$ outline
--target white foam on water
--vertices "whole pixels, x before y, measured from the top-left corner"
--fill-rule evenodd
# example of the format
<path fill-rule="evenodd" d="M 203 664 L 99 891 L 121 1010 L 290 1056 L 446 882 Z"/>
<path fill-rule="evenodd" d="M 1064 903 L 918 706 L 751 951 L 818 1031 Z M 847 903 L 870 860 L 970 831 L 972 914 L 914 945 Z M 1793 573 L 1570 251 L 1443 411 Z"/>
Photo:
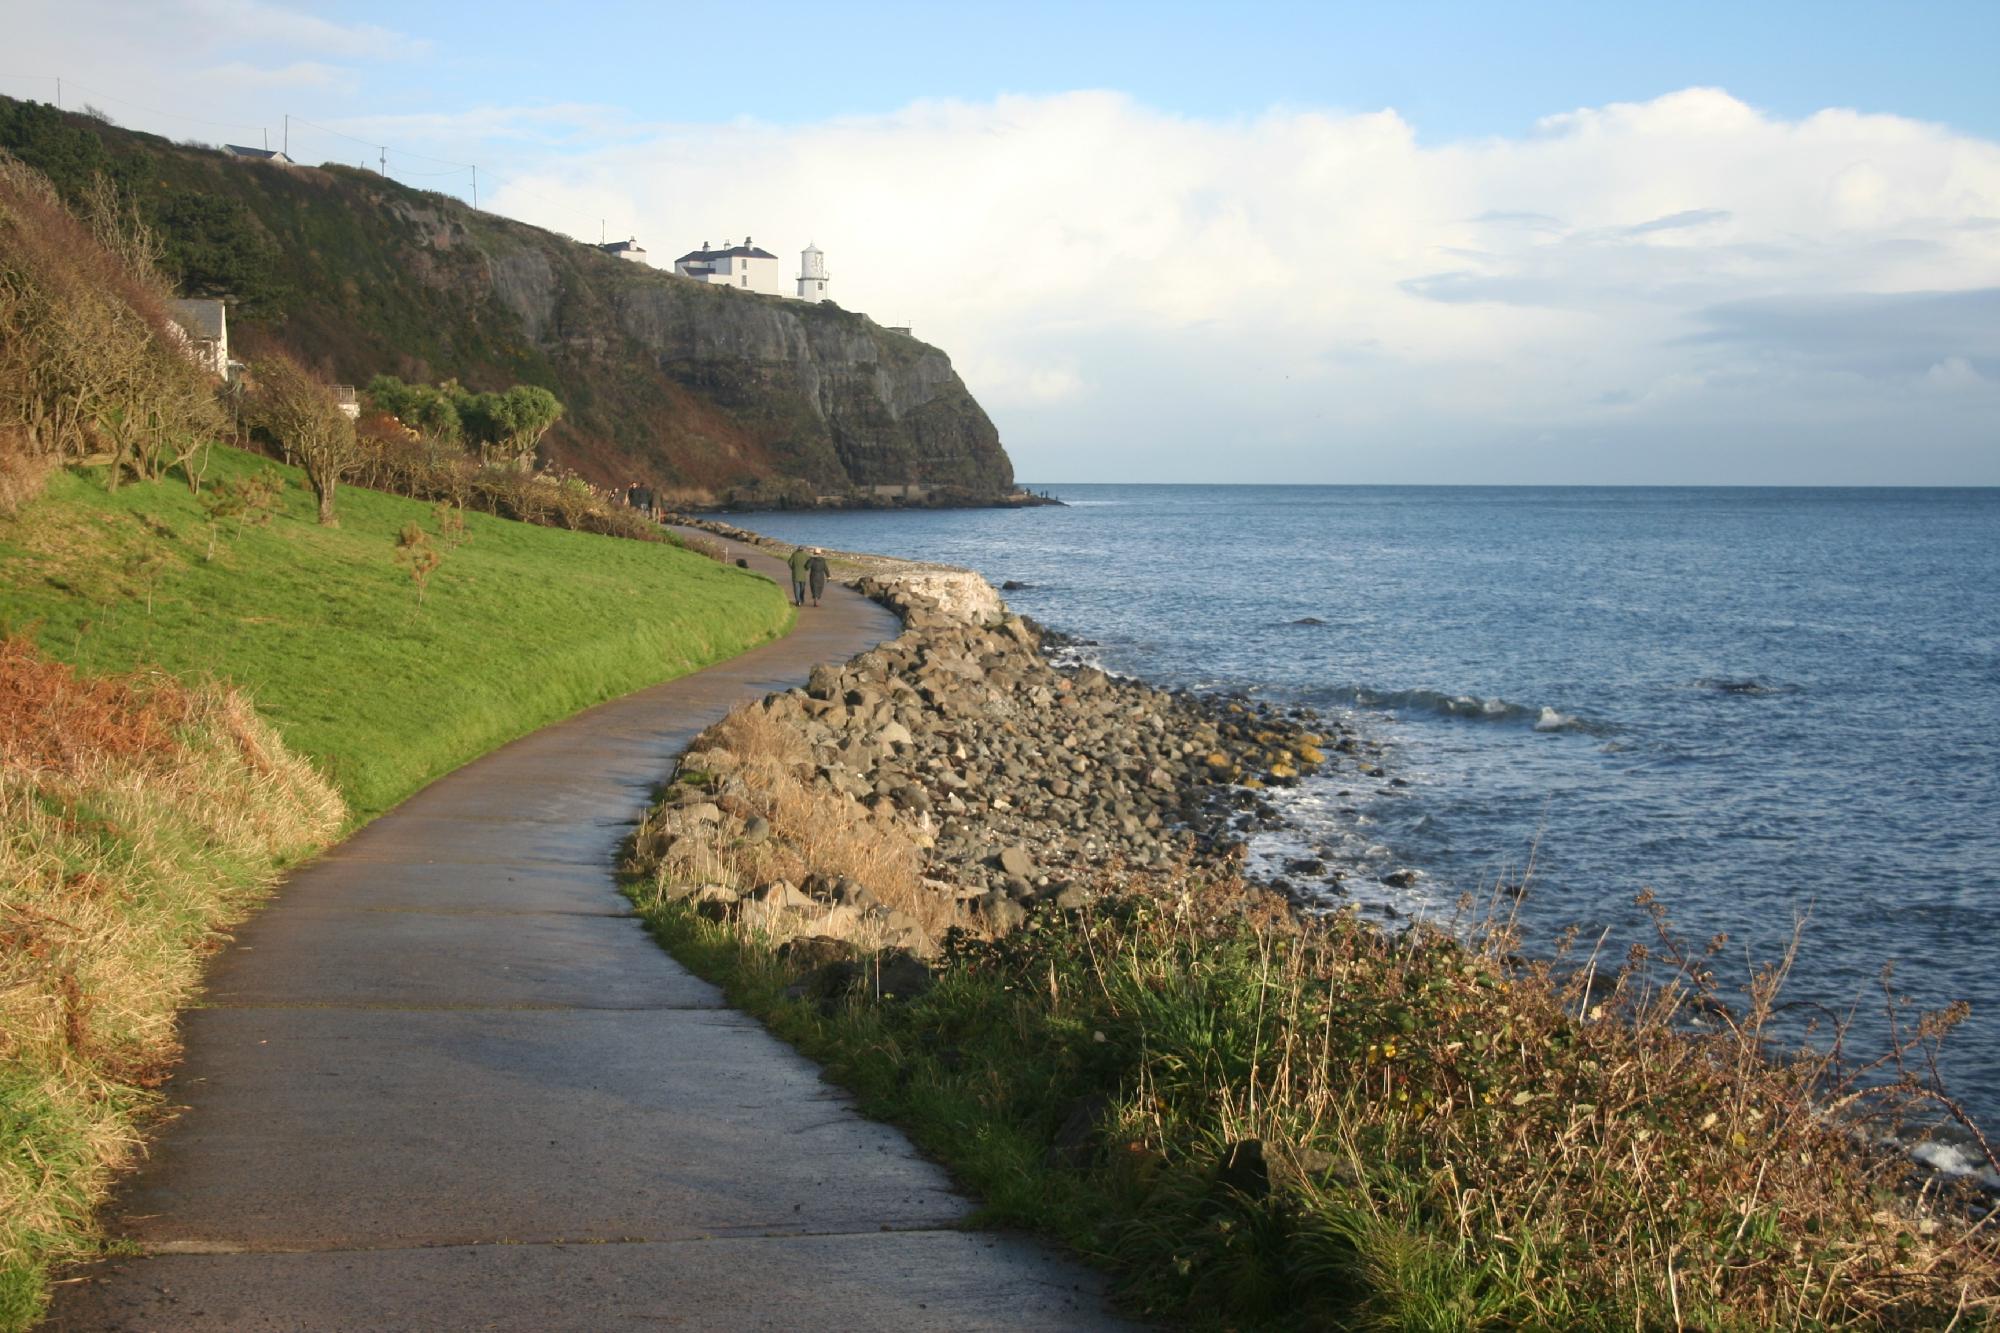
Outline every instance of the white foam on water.
<path fill-rule="evenodd" d="M 1970 1145 L 1933 1140 L 1928 1140 L 1909 1146 L 1906 1154 L 1915 1162 L 1945 1177 L 1976 1179 L 1984 1188 L 2000 1190 L 2000 1176 L 1978 1151 Z"/>
<path fill-rule="evenodd" d="M 1552 707 L 1543 706 L 1532 728 L 1539 732 L 1551 732 L 1563 730 L 1574 723 L 1575 719 L 1558 711 Z"/>

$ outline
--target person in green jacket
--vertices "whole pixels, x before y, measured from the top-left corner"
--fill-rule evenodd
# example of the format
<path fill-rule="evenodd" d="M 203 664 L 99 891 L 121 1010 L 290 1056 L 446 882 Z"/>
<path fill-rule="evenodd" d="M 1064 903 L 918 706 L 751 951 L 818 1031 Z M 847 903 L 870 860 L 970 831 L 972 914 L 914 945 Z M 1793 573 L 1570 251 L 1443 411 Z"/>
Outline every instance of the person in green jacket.
<path fill-rule="evenodd" d="M 791 576 L 794 605 L 804 606 L 810 554 L 805 547 L 797 547 L 787 561 Z"/>

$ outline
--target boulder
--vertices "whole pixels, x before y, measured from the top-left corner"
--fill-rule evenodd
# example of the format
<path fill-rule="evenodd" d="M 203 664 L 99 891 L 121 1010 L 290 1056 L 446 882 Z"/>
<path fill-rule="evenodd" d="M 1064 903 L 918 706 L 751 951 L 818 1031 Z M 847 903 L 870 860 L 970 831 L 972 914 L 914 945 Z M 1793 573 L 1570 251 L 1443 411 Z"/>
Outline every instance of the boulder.
<path fill-rule="evenodd" d="M 877 999 L 911 999 L 926 993 L 934 983 L 934 977 L 928 966 L 906 949 L 893 949 L 880 954 L 872 965 L 864 965 L 863 973 L 871 991 Z"/>
<path fill-rule="evenodd" d="M 784 880 L 777 880 L 753 891 L 750 896 L 752 900 L 769 908 L 788 910 L 813 910 L 817 905 L 810 896 Z"/>
<path fill-rule="evenodd" d="M 1025 880 L 1035 873 L 1035 861 L 1025 846 L 1013 845 L 1002 850 L 996 859 L 996 864 L 1009 877 Z"/>

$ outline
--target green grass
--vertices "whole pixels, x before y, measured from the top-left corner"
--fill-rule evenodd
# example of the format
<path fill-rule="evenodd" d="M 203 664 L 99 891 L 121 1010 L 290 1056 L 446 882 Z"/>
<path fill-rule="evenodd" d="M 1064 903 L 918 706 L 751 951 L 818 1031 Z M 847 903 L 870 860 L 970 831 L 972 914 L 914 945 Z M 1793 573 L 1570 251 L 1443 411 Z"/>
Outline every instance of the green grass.
<path fill-rule="evenodd" d="M 1670 1022 L 1654 996 L 1605 1019 L 1577 1020 L 1578 993 L 1438 937 L 1389 938 L 1344 917 L 1297 929 L 1183 901 L 1104 900 L 1085 914 L 1040 913 L 1001 943 L 949 943 L 927 992 L 880 999 L 778 956 L 761 935 L 662 896 L 650 876 L 627 889 L 654 933 L 674 954 L 854 1092 L 863 1112 L 898 1124 L 984 1202 L 978 1222 L 1041 1231 L 1106 1269 L 1128 1309 L 1195 1328 L 1401 1330 L 1987 1328 L 2000 1324 L 2000 1253 L 1956 1204 L 1920 1211 L 1894 1191 L 1900 1169 L 1818 1115 L 1802 1065 L 1764 1063 L 1756 1012 L 1746 1018 L 1747 1047 Z"/>
<path fill-rule="evenodd" d="M 314 524 L 312 499 L 296 471 L 232 449 L 217 448 L 208 467 L 207 486 L 272 468 L 287 476 L 281 511 L 265 525 L 212 523 L 199 500 L 177 481 L 105 492 L 101 473 L 59 474 L 45 497 L 0 527 L 0 629 L 30 632 L 49 655 L 99 673 L 153 665 L 185 679 L 212 677 L 245 689 L 292 749 L 313 759 L 344 793 L 358 823 L 385 811 L 430 781 L 498 745 L 605 699 L 702 668 L 785 632 L 793 613 L 773 583 L 668 545 L 616 540 L 467 514 L 465 543 L 449 549 L 420 608 L 410 573 L 396 561 L 396 536 L 413 521 L 443 550 L 437 523 L 425 505 L 353 488 L 340 491 L 337 529 Z"/>
<path fill-rule="evenodd" d="M 602 700 L 700 668 L 784 632 L 793 613 L 773 583 L 669 545 L 590 536 L 468 514 L 458 543 L 429 506 L 354 488 L 340 492 L 337 529 L 316 524 L 313 499 L 293 471 L 239 451 L 216 449 L 200 499 L 178 480 L 105 491 L 102 473 L 57 474 L 46 495 L 0 526 L 0 630 L 30 634 L 44 653 L 93 674 L 125 675 L 146 667 L 189 682 L 211 679 L 242 690 L 291 751 L 308 759 L 346 798 L 349 827 L 379 814 L 436 777 L 504 742 Z M 10 770 L 0 786 L 0 1331 L 26 1329 L 40 1314 L 52 1268 L 95 1250 L 91 1208 L 129 1156 L 124 1146 L 157 1104 L 152 1078 L 174 1056 L 172 1016 L 198 985 L 201 960 L 285 866 L 338 832 L 339 804 L 320 782 L 277 760 L 253 766 L 246 756 L 278 752 L 256 719 L 201 690 L 204 705 L 179 730 L 175 751 L 119 766 L 94 749 L 70 771 Z M 212 521 L 207 505 L 267 470 L 288 479 L 264 522 Z M 397 541 L 413 523 L 442 555 L 422 603 Z M 76 737 L 83 722 L 28 692 L 12 723 Z"/>

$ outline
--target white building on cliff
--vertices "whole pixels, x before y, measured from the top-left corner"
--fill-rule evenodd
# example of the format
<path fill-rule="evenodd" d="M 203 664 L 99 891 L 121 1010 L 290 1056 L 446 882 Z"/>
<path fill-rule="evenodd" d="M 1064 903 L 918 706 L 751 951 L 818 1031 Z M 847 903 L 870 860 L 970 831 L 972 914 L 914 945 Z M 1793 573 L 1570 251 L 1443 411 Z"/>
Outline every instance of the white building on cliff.
<path fill-rule="evenodd" d="M 746 235 L 742 244 L 736 246 L 726 239 L 720 249 L 711 248 L 705 240 L 701 248 L 683 255 L 674 262 L 675 274 L 701 281 L 776 296 L 782 295 L 779 261 L 775 255 L 753 245 L 752 238 Z"/>
<path fill-rule="evenodd" d="M 809 302 L 819 302 L 827 299 L 828 276 L 823 252 L 814 244 L 810 243 L 802 252 L 800 270 L 797 280 L 797 298 Z"/>

